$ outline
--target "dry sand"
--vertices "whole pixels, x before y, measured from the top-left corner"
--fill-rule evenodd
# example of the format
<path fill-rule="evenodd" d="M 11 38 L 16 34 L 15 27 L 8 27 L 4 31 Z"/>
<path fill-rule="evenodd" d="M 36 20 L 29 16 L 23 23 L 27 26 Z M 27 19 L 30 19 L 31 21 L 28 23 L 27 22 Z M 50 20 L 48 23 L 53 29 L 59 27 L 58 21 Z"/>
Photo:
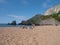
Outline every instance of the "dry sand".
<path fill-rule="evenodd" d="M 23 29 L 19 27 L 1 27 L 0 30 L 0 45 L 60 45 L 60 26 L 38 26 L 33 29 Z"/>

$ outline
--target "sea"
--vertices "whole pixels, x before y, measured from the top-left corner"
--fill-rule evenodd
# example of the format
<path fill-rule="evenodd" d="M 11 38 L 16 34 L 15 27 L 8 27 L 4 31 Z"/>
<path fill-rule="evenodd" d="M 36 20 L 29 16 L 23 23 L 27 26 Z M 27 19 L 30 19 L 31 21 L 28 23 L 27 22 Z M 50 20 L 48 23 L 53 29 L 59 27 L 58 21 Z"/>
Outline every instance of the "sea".
<path fill-rule="evenodd" d="M 0 27 L 19 27 L 28 26 L 32 26 L 30 25 L 17 25 L 19 24 L 15 25 L 11 25 L 5 24 L 0 24 Z"/>
<path fill-rule="evenodd" d="M 21 27 L 23 25 L 12 25 L 4 24 L 0 24 L 0 27 Z"/>

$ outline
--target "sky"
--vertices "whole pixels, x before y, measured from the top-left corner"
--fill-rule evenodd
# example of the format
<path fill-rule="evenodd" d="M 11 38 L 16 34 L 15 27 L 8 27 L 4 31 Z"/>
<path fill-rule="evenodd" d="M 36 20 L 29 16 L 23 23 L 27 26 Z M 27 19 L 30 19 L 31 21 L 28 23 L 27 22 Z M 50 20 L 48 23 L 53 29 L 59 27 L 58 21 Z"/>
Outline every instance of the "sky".
<path fill-rule="evenodd" d="M 44 15 L 45 11 L 50 8 L 55 6 L 56 5 L 60 4 L 60 0 L 0 0 L 0 23 L 10 23 L 14 20 L 18 21 L 16 22 L 19 23 L 23 20 L 27 20 L 32 17 L 36 15 L 36 14 L 40 14 Z"/>

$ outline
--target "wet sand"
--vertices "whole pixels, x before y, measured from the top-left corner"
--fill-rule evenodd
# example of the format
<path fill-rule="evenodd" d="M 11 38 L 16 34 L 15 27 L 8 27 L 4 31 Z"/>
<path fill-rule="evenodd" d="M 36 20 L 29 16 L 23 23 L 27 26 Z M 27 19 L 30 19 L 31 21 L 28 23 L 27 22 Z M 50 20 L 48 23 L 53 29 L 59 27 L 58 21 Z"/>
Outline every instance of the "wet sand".
<path fill-rule="evenodd" d="M 18 27 L 0 27 L 0 45 L 60 45 L 60 26 L 36 26 L 35 28 L 31 29 L 25 29 Z"/>

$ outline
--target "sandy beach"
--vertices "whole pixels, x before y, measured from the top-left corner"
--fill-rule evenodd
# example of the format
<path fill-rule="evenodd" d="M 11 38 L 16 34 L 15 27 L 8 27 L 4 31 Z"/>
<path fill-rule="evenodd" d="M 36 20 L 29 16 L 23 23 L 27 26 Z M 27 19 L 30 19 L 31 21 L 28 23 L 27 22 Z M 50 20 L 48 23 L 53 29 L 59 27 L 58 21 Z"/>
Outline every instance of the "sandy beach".
<path fill-rule="evenodd" d="M 19 27 L 0 27 L 0 45 L 60 45 L 60 26 L 36 26 L 35 28 L 31 29 L 23 29 Z"/>

